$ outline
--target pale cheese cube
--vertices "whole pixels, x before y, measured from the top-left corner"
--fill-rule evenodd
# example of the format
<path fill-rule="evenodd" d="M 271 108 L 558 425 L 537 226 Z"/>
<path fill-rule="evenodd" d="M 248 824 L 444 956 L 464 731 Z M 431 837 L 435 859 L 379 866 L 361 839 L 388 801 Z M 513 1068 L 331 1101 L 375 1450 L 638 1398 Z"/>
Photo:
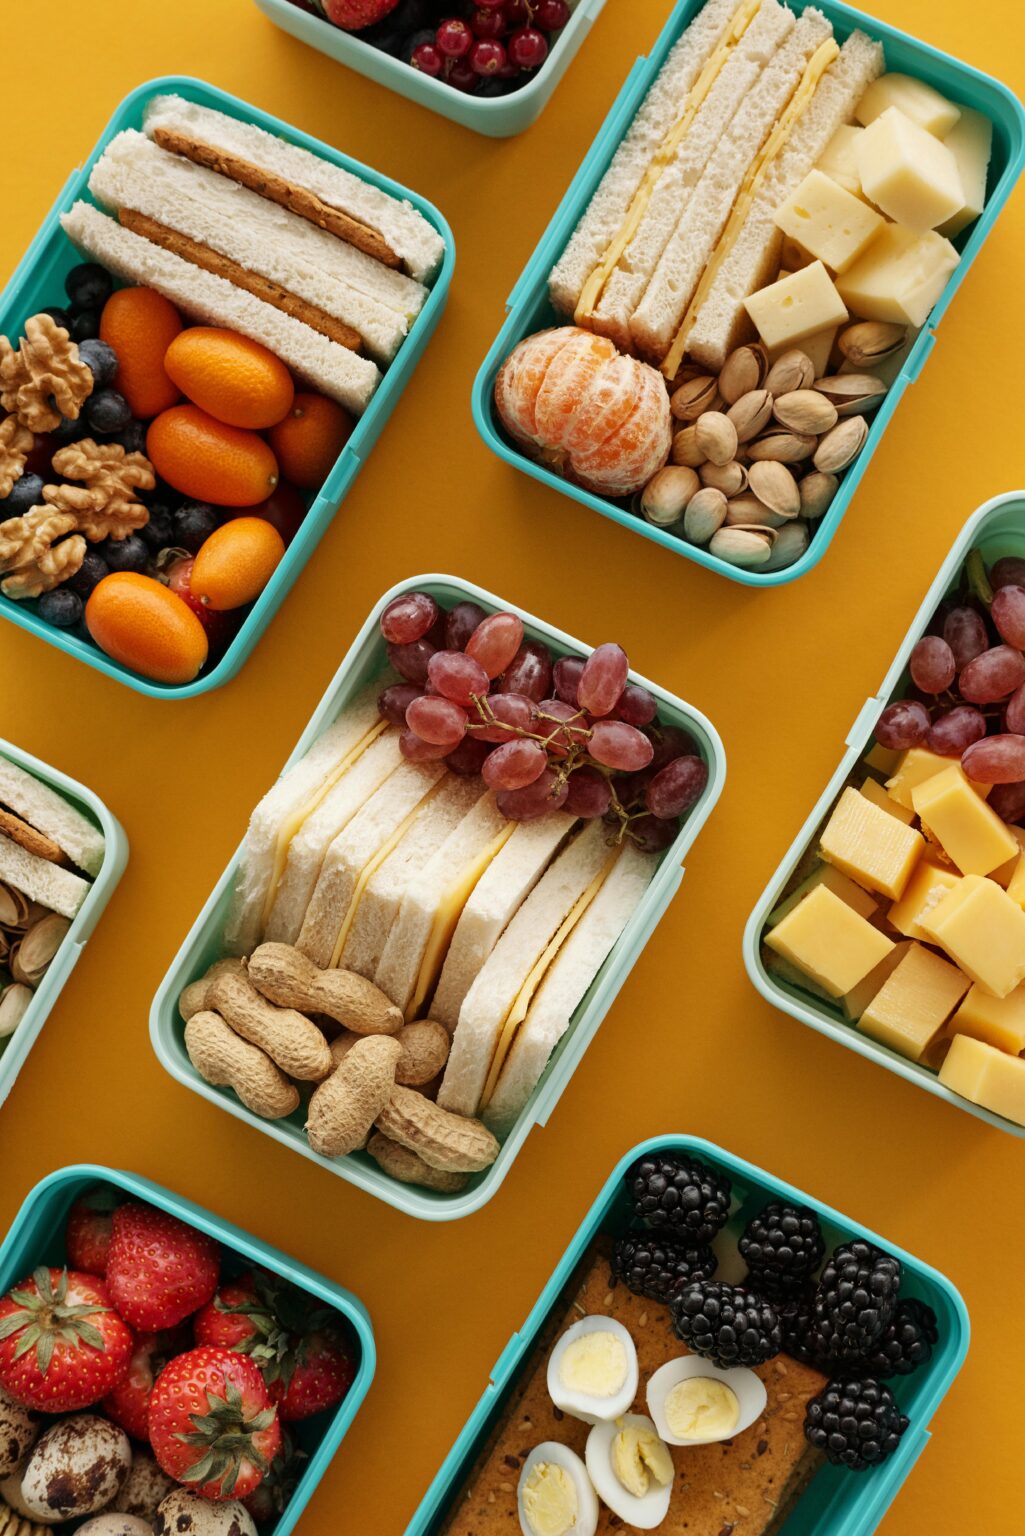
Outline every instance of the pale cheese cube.
<path fill-rule="evenodd" d="M 972 789 L 959 764 L 953 763 L 943 771 L 928 778 L 912 790 L 912 802 L 917 815 L 936 837 L 943 849 L 963 874 L 984 876 L 1004 864 L 1018 850 L 1017 840 L 999 816 Z M 1006 894 L 991 881 L 994 891 L 1006 900 Z"/>
<path fill-rule="evenodd" d="M 838 128 L 817 163 L 817 168 L 855 196 L 860 196 L 862 192 L 856 157 L 857 140 L 864 130 L 857 125 L 847 124 Z"/>
<path fill-rule="evenodd" d="M 959 1034 L 954 1038 L 939 1073 L 940 1081 L 972 1102 L 1021 1125 L 1025 1125 L 1025 1059 L 1009 1055 L 967 1035 Z"/>
<path fill-rule="evenodd" d="M 902 895 L 925 845 L 921 834 L 878 807 L 853 788 L 846 788 L 841 796 L 821 836 L 820 855 L 866 888 L 896 899 Z"/>
<path fill-rule="evenodd" d="M 850 311 L 863 319 L 878 320 L 919 327 L 923 325 L 958 263 L 958 254 L 951 242 L 934 231 L 918 232 L 900 223 L 886 226 L 862 257 L 837 280 L 837 289 Z"/>
<path fill-rule="evenodd" d="M 821 883 L 766 935 L 765 944 L 788 961 L 834 998 L 839 998 L 850 991 L 892 951 L 894 943 Z"/>
<path fill-rule="evenodd" d="M 921 927 L 982 990 L 1003 999 L 1025 980 L 1025 914 L 995 882 L 978 875 L 966 875 L 957 888 L 952 891 L 934 908 L 920 917 Z"/>
<path fill-rule="evenodd" d="M 797 241 L 785 237 L 781 250 L 781 269 L 779 277 L 790 276 L 799 270 L 811 264 L 813 258 Z"/>
<path fill-rule="evenodd" d="M 858 141 L 856 151 L 860 180 L 866 197 L 892 219 L 916 231 L 931 230 L 959 211 L 964 205 L 965 196 L 954 154 L 944 143 L 920 127 L 897 108 L 890 108 L 868 126 Z"/>
<path fill-rule="evenodd" d="M 922 945 L 912 944 L 861 1016 L 858 1027 L 873 1039 L 913 1061 L 917 1061 L 957 1007 L 970 985 L 968 978 L 955 966 Z"/>
<path fill-rule="evenodd" d="M 855 110 L 855 115 L 861 124 L 868 125 L 890 108 L 897 107 L 923 129 L 940 138 L 945 137 L 958 121 L 962 110 L 924 81 L 893 71 L 879 77 L 866 89 Z"/>
<path fill-rule="evenodd" d="M 947 895 L 961 884 L 961 876 L 952 870 L 937 865 L 927 853 L 920 860 L 900 900 L 892 904 L 887 915 L 890 924 L 909 938 L 930 942 L 932 937 L 922 926 L 922 919 L 940 903 Z"/>
<path fill-rule="evenodd" d="M 950 1027 L 953 1032 L 970 1035 L 1010 1054 L 1019 1055 L 1025 1048 L 1025 985 L 1020 985 L 1004 998 L 996 998 L 986 993 L 976 983 L 971 989 L 951 1021 Z"/>
<path fill-rule="evenodd" d="M 774 214 L 775 224 L 790 238 L 796 241 L 813 256 L 837 273 L 845 272 L 871 244 L 885 224 L 882 216 L 819 169 L 813 169 Z"/>
<path fill-rule="evenodd" d="M 988 169 L 992 150 L 993 125 L 989 118 L 971 109 L 962 108 L 961 118 L 945 137 L 944 142 L 953 155 L 959 172 L 964 198 L 963 207 L 939 226 L 939 233 L 951 239 L 982 213 L 985 205 Z"/>
<path fill-rule="evenodd" d="M 848 318 L 848 311 L 822 262 L 817 260 L 789 276 L 756 292 L 744 301 L 745 307 L 763 342 L 770 348 L 796 344 L 824 329 L 844 323 Z"/>

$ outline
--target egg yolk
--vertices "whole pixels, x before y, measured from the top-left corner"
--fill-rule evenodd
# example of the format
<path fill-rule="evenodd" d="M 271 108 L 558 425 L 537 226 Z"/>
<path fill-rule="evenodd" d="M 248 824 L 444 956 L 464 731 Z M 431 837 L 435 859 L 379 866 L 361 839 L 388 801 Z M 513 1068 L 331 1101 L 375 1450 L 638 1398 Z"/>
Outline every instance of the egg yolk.
<path fill-rule="evenodd" d="M 571 1478 L 564 1468 L 549 1462 L 537 1462 L 524 1483 L 522 1494 L 522 1507 L 528 1526 L 535 1536 L 566 1536 L 576 1525 L 578 1507 L 576 1492 Z"/>
<path fill-rule="evenodd" d="M 559 1374 L 564 1385 L 571 1390 L 597 1397 L 612 1397 L 622 1386 L 626 1378 L 628 1366 L 626 1351 L 620 1338 L 610 1331 L 594 1330 L 580 1335 L 568 1344 L 561 1359 Z"/>
<path fill-rule="evenodd" d="M 664 1407 L 666 1422 L 672 1435 L 682 1439 L 703 1440 L 715 1440 L 729 1435 L 740 1420 L 740 1405 L 736 1395 L 725 1383 L 713 1378 L 691 1377 L 678 1382 L 666 1396 Z"/>

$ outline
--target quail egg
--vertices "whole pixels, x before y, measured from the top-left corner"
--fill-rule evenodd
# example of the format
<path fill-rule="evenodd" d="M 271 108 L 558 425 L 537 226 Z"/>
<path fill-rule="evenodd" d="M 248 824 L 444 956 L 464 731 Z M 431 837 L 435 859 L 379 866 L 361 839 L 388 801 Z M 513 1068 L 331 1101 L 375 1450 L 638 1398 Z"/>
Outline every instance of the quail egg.
<path fill-rule="evenodd" d="M 646 1415 L 626 1414 L 615 1421 L 597 1424 L 589 1433 L 585 1449 L 586 1469 L 596 1492 L 605 1505 L 626 1524 L 638 1530 L 651 1530 L 661 1525 L 668 1513 L 676 1470 L 669 1449 L 659 1436 L 655 1424 Z"/>
<path fill-rule="evenodd" d="M 589 1425 L 616 1419 L 630 1408 L 637 1393 L 639 1376 L 636 1349 L 630 1333 L 618 1320 L 599 1315 L 583 1317 L 568 1329 L 557 1342 L 550 1356 L 547 1375 L 548 1392 L 556 1407 Z"/>
<path fill-rule="evenodd" d="M 20 1404 L 0 1388 L 0 1478 L 7 1478 L 21 1465 L 40 1432 L 40 1419 L 38 1414 Z"/>
<path fill-rule="evenodd" d="M 530 1452 L 523 1464 L 518 1484 L 517 1503 L 522 1536 L 595 1536 L 599 1512 L 598 1501 L 583 1461 L 574 1451 L 558 1441 L 542 1442 Z"/>
<path fill-rule="evenodd" d="M 721 1369 L 702 1357 L 690 1355 L 671 1360 L 652 1375 L 647 1385 L 647 1405 L 662 1438 L 672 1445 L 694 1445 L 726 1440 L 744 1431 L 764 1413 L 767 1397 L 765 1385 L 755 1372 L 743 1367 Z"/>
<path fill-rule="evenodd" d="M 21 1489 L 23 1499 L 33 1516 L 44 1520 L 78 1518 L 98 1512 L 116 1497 L 128 1474 L 132 1454 L 128 1437 L 116 1424 L 94 1414 L 79 1414 L 58 1421 L 47 1430 L 32 1451 L 22 1474 Z"/>

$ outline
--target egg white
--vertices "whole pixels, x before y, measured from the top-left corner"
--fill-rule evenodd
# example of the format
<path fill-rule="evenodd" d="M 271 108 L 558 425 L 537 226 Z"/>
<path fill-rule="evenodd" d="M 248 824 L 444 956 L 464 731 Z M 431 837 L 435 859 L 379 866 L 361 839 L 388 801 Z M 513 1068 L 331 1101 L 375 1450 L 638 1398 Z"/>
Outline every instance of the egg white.
<path fill-rule="evenodd" d="M 765 1385 L 755 1372 L 743 1367 L 724 1369 L 697 1355 L 688 1355 L 671 1360 L 654 1372 L 648 1383 L 646 1397 L 648 1407 L 661 1438 L 670 1445 L 690 1445 L 705 1444 L 733 1438 L 748 1428 L 764 1413 L 767 1397 Z M 699 1439 L 685 1439 L 672 1435 L 666 1420 L 665 1402 L 668 1395 L 678 1383 L 692 1377 L 721 1381 L 738 1399 L 739 1417 L 735 1426 L 725 1434 Z"/>
<path fill-rule="evenodd" d="M 594 1426 L 588 1436 L 585 1450 L 586 1468 L 598 1496 L 607 1507 L 629 1525 L 639 1530 L 651 1530 L 662 1524 L 668 1513 L 674 1480 L 664 1487 L 654 1482 L 645 1495 L 640 1498 L 630 1493 L 620 1482 L 613 1467 L 611 1457 L 613 1443 L 622 1427 L 646 1428 L 657 1434 L 656 1425 L 645 1415 L 625 1414 L 618 1421 L 601 1423 Z"/>
<path fill-rule="evenodd" d="M 630 1332 L 616 1319 L 599 1315 L 591 1315 L 583 1318 L 568 1329 L 555 1344 L 548 1362 L 547 1381 L 549 1395 L 557 1408 L 590 1425 L 618 1418 L 629 1410 L 637 1394 L 639 1377 L 636 1347 Z M 575 1340 L 588 1332 L 610 1332 L 621 1341 L 625 1352 L 627 1365 L 625 1378 L 619 1390 L 611 1396 L 605 1397 L 571 1389 L 561 1379 L 561 1364 L 567 1348 Z"/>
<path fill-rule="evenodd" d="M 535 1536 L 524 1512 L 523 1489 L 533 1469 L 539 1462 L 555 1464 L 565 1470 L 571 1480 L 577 1499 L 577 1517 L 566 1536 L 595 1536 L 599 1513 L 598 1500 L 583 1461 L 573 1450 L 559 1442 L 549 1441 L 538 1444 L 529 1454 L 521 1469 L 517 1493 L 517 1509 L 522 1536 Z"/>

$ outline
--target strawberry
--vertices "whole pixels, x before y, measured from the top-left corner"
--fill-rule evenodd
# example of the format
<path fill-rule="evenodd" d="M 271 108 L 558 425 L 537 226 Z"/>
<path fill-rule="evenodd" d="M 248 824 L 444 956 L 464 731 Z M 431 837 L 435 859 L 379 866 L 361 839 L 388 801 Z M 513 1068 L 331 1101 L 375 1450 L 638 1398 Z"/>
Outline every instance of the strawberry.
<path fill-rule="evenodd" d="M 283 1421 L 302 1420 L 342 1400 L 352 1383 L 355 1373 L 353 1354 L 347 1342 L 336 1328 L 310 1331 L 300 1339 L 295 1347 L 295 1362 L 286 1380 L 271 1388 Z"/>
<path fill-rule="evenodd" d="M 201 1346 L 176 1357 L 160 1373 L 150 1401 L 149 1420 L 150 1443 L 163 1471 L 203 1497 L 215 1500 L 242 1499 L 254 1492 L 266 1475 L 281 1446 L 282 1433 L 277 1411 L 257 1366 L 243 1355 L 221 1348 Z"/>
<path fill-rule="evenodd" d="M 68 1263 L 76 1270 L 105 1277 L 112 1226 L 113 1213 L 120 1201 L 117 1192 L 110 1187 L 100 1185 L 78 1198 L 71 1207 L 65 1233 L 65 1246 Z"/>
<path fill-rule="evenodd" d="M 133 1334 L 112 1307 L 110 1294 L 103 1280 L 75 1271 L 41 1267 L 0 1300 L 0 1385 L 16 1402 L 44 1412 L 63 1413 L 88 1407 L 108 1394 L 127 1374 L 133 1346 Z"/>
<path fill-rule="evenodd" d="M 148 1418 L 149 1402 L 157 1376 L 170 1360 L 189 1348 L 191 1341 L 187 1327 L 174 1330 L 137 1335 L 127 1374 L 114 1391 L 104 1399 L 103 1407 L 108 1416 L 136 1440 L 148 1442 Z"/>
<path fill-rule="evenodd" d="M 107 1280 L 114 1303 L 125 1320 L 140 1330 L 153 1331 L 172 1328 L 212 1299 L 219 1277 L 219 1250 L 214 1240 L 165 1212 L 138 1202 L 129 1202 L 114 1212 L 112 1237 L 108 1257 Z"/>
<path fill-rule="evenodd" d="M 399 0 L 321 0 L 326 18 L 337 26 L 346 30 L 357 31 L 375 24 L 397 8 Z"/>

